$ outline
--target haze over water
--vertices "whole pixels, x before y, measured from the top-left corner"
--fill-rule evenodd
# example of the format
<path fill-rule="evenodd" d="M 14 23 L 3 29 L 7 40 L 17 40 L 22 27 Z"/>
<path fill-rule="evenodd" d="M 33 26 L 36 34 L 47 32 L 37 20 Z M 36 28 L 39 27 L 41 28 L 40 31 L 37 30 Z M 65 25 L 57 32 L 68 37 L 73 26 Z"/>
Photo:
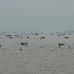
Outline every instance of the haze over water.
<path fill-rule="evenodd" d="M 0 0 L 0 31 L 40 31 L 44 32 L 55 31 L 61 31 L 70 30 L 74 30 L 74 7 L 73 9 L 74 5 L 74 1 L 72 0 L 60 0 L 62 1 L 56 0 Z"/>

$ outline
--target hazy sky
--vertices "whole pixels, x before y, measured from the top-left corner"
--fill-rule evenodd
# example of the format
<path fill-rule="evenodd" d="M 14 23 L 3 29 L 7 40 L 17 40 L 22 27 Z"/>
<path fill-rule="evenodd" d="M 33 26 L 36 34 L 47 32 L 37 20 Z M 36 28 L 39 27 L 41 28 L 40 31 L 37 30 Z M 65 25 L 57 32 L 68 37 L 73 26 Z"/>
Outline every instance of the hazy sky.
<path fill-rule="evenodd" d="M 73 31 L 74 27 L 74 0 L 0 0 L 0 31 L 51 31 L 66 30 L 70 30 L 72 29 Z"/>

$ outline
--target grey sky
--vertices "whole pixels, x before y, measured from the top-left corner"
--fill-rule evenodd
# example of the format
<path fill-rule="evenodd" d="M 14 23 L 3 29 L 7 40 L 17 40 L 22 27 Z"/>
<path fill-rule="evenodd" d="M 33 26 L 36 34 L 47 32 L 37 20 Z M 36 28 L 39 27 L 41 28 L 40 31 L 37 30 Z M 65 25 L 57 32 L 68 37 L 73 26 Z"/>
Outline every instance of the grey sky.
<path fill-rule="evenodd" d="M 73 30 L 74 28 L 74 0 L 0 0 L 0 32 L 1 30 L 4 31 L 2 30 L 7 31 L 51 31 L 66 30 Z"/>

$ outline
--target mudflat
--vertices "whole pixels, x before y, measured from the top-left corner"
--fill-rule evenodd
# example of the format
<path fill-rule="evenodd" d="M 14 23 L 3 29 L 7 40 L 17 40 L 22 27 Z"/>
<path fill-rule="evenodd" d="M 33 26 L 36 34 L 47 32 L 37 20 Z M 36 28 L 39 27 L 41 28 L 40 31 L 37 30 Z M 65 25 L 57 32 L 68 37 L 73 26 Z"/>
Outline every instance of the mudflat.
<path fill-rule="evenodd" d="M 74 34 L 68 35 L 67 33 L 68 38 L 66 40 L 66 35 L 63 35 L 59 36 L 56 34 L 51 35 L 51 34 L 48 36 L 44 35 L 46 36 L 41 36 L 38 34 L 37 34 L 34 36 L 30 36 L 30 34 L 28 35 L 29 37 L 20 35 L 21 36 L 17 35 L 18 37 L 10 35 L 2 34 L 0 37 L 0 74 L 74 74 Z M 58 44 L 58 43 L 60 44 L 60 49 Z M 13 36 L 11 37 L 8 36 Z"/>

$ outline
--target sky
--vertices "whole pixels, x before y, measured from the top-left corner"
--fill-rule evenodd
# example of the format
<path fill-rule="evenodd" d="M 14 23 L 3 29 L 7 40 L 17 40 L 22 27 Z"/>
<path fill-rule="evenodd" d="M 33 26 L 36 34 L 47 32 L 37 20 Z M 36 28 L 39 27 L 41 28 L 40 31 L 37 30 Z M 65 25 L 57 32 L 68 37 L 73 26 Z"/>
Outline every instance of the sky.
<path fill-rule="evenodd" d="M 0 31 L 48 31 L 46 32 L 53 31 L 59 31 L 70 30 L 74 30 L 74 0 L 0 0 Z"/>

